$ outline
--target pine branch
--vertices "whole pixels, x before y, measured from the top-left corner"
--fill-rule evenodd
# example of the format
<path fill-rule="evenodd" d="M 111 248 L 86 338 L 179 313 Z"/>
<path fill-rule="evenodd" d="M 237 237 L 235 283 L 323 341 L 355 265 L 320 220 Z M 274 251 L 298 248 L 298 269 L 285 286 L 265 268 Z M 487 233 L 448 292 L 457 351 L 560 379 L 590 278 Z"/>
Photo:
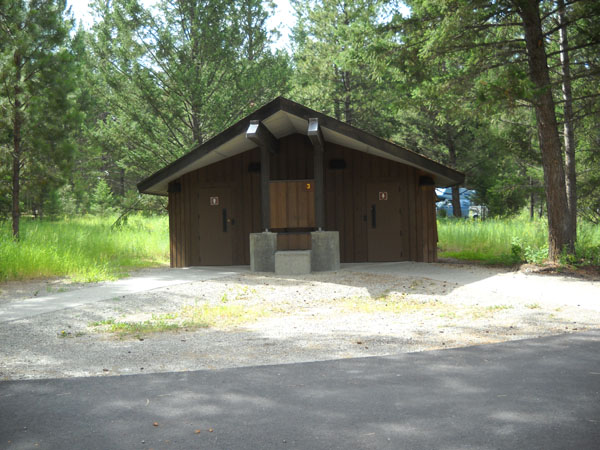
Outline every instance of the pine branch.
<path fill-rule="evenodd" d="M 564 51 L 570 52 L 571 51 L 589 47 L 598 45 L 600 44 L 600 40 L 596 41 L 591 41 L 572 47 L 562 50 L 558 50 L 547 54 L 547 57 L 551 57 L 559 54 L 563 52 Z"/>

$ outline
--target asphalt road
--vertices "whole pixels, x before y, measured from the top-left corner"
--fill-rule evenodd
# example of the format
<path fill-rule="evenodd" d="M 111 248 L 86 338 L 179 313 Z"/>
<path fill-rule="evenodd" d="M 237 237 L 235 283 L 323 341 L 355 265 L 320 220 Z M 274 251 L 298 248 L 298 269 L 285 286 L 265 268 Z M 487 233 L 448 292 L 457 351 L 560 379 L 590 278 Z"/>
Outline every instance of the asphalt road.
<path fill-rule="evenodd" d="M 381 358 L 366 358 L 212 371 L 33 381 L 0 382 L 0 448 L 21 449 L 312 449 L 600 449 L 600 331 L 546 338 L 442 351 L 407 354 Z"/>

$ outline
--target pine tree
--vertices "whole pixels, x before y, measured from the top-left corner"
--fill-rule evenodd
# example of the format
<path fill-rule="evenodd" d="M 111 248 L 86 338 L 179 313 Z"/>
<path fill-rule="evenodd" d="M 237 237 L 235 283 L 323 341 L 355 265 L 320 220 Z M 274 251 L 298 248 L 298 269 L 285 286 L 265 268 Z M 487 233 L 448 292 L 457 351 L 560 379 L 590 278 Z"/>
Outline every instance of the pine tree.
<path fill-rule="evenodd" d="M 552 78 L 551 67 L 560 63 L 552 60 L 562 51 L 550 48 L 550 41 L 562 26 L 552 27 L 551 20 L 558 10 L 555 1 L 530 0 L 507 0 L 498 2 L 489 0 L 446 0 L 435 2 L 424 0 L 408 0 L 412 10 L 411 21 L 415 23 L 420 60 L 424 64 L 432 60 L 442 62 L 449 58 L 460 58 L 462 62 L 447 78 L 459 86 L 467 80 L 476 80 L 476 92 L 482 103 L 495 103 L 501 109 L 531 108 L 535 113 L 537 138 L 543 170 L 549 226 L 549 259 L 557 261 L 564 250 L 573 253 L 575 235 L 570 218 L 566 190 L 565 173 L 557 112 L 557 91 L 561 84 Z M 598 26 L 590 28 L 587 35 L 578 46 L 568 50 L 598 48 Z M 569 3 L 595 4 L 585 0 L 576 0 Z M 586 17 L 582 16 L 572 22 L 584 23 Z"/>
<path fill-rule="evenodd" d="M 193 147 L 201 144 L 261 104 L 285 92 L 288 78 L 288 64 L 286 55 L 273 53 L 269 47 L 269 36 L 265 24 L 268 15 L 260 0 L 160 0 L 153 10 L 147 9 L 137 0 L 97 0 L 94 6 L 99 20 L 94 29 L 94 49 L 99 71 L 107 88 L 103 100 L 108 108 L 98 138 L 118 143 L 121 166 L 137 168 L 141 174 L 148 174 L 169 163 Z"/>
<path fill-rule="evenodd" d="M 377 46 L 380 36 L 379 29 L 384 28 L 385 4 L 379 0 L 311 0 L 293 2 L 298 20 L 293 32 L 293 42 L 295 70 L 292 81 L 292 97 L 300 102 L 355 126 L 383 137 L 389 137 L 392 132 L 391 119 L 392 113 L 389 108 L 389 79 L 385 78 L 386 72 L 377 70 L 370 57 L 372 49 Z"/>
<path fill-rule="evenodd" d="M 65 17 L 65 0 L 0 0 L 0 90 L 0 125 L 4 136 L 11 137 L 0 142 L 2 152 L 8 152 L 12 161 L 12 208 L 13 236 L 19 238 L 20 198 L 24 172 L 32 178 L 40 175 L 40 171 L 51 172 L 53 168 L 65 168 L 69 161 L 72 148 L 68 140 L 69 133 L 78 118 L 70 94 L 74 88 L 74 61 L 68 47 L 71 24 Z"/>

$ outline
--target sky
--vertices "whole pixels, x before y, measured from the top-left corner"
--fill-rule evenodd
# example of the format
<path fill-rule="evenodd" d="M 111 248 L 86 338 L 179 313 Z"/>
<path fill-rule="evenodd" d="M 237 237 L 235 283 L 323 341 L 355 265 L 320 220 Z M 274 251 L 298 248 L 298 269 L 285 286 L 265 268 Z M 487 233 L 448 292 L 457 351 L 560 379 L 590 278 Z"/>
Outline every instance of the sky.
<path fill-rule="evenodd" d="M 274 44 L 274 48 L 279 49 L 289 49 L 290 41 L 289 35 L 295 23 L 295 17 L 291 6 L 288 0 L 273 0 L 276 5 L 275 13 L 269 19 L 267 23 L 267 30 L 278 29 L 281 35 L 279 39 Z M 67 3 L 70 7 L 77 22 L 82 21 L 85 28 L 89 27 L 92 22 L 91 12 L 88 5 L 92 0 L 68 0 Z M 153 0 L 142 0 L 142 4 L 150 5 L 156 1 Z"/>

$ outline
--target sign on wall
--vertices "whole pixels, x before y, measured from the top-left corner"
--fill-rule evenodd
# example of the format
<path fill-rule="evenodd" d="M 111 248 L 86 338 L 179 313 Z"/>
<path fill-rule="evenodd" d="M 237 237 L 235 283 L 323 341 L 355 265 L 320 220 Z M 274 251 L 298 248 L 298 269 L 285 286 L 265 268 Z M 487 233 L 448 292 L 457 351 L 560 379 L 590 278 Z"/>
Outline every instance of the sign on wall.
<path fill-rule="evenodd" d="M 219 197 L 217 196 L 211 196 L 210 199 L 210 206 L 218 206 L 219 204 Z"/>
<path fill-rule="evenodd" d="M 379 194 L 379 200 L 383 200 L 384 201 L 388 200 L 388 192 L 386 191 L 380 191 Z"/>

